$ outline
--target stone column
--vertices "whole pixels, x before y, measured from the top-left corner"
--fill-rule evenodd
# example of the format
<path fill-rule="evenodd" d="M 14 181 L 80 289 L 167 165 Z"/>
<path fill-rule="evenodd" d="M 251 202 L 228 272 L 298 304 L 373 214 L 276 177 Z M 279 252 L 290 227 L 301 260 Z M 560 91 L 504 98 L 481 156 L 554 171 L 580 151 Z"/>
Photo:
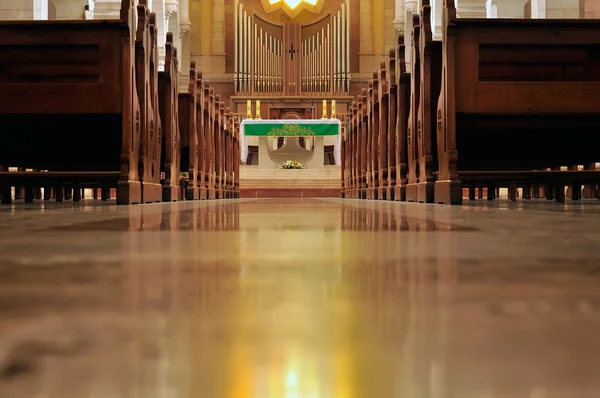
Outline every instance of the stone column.
<path fill-rule="evenodd" d="M 93 19 L 99 20 L 110 19 L 120 19 L 120 14 L 121 0 L 95 0 L 93 7 Z"/>
<path fill-rule="evenodd" d="M 180 59 L 180 77 L 179 79 L 181 92 L 188 92 L 189 74 L 189 67 L 191 59 L 190 39 L 189 34 L 191 27 L 191 23 L 189 19 L 189 0 L 180 0 L 179 7 L 179 40 L 181 48 L 179 49 Z"/>
<path fill-rule="evenodd" d="M 486 0 L 459 0 L 457 3 L 457 16 L 460 18 L 487 18 Z"/>
<path fill-rule="evenodd" d="M 190 37 L 189 33 L 191 29 L 191 24 L 188 20 L 188 24 L 182 22 L 180 18 L 180 36 L 181 50 L 179 50 L 180 57 L 179 70 L 180 68 L 179 81 L 179 92 L 188 92 L 189 84 L 189 71 L 191 59 L 190 44 Z"/>
<path fill-rule="evenodd" d="M 404 11 L 405 15 L 404 20 L 405 21 L 404 26 L 405 48 L 406 52 L 405 55 L 407 70 L 410 71 L 412 70 L 412 47 L 411 38 L 413 26 L 412 20 L 414 15 L 419 13 L 418 4 L 418 0 L 404 0 Z"/>
<path fill-rule="evenodd" d="M 177 48 L 179 67 L 181 69 L 182 54 L 181 49 L 180 27 L 179 23 L 180 19 L 179 14 L 179 0 L 165 0 L 165 34 L 170 31 L 173 35 L 173 39 L 174 41 L 173 45 Z"/>
<path fill-rule="evenodd" d="M 33 3 L 33 19 L 36 20 L 48 20 L 48 0 L 34 0 Z"/>
<path fill-rule="evenodd" d="M 498 18 L 498 12 L 497 7 L 496 0 L 487 0 L 486 3 L 486 8 L 487 18 Z"/>
<path fill-rule="evenodd" d="M 580 0 L 537 0 L 539 4 L 538 9 L 543 7 L 544 15 L 538 18 L 566 19 L 576 19 L 580 18 Z M 585 7 L 585 4 L 581 4 L 581 7 Z M 532 0 L 533 4 L 536 0 Z M 533 13 L 533 6 L 532 11 Z"/>
<path fill-rule="evenodd" d="M 531 18 L 534 19 L 542 19 L 546 18 L 546 0 L 531 0 Z"/>
<path fill-rule="evenodd" d="M 525 18 L 525 7 L 526 0 L 488 0 L 488 15 L 491 14 L 490 18 Z"/>
<path fill-rule="evenodd" d="M 395 0 L 395 11 L 394 15 L 395 17 L 393 22 L 395 30 L 398 35 L 404 35 L 405 21 L 405 0 Z"/>
<path fill-rule="evenodd" d="M 431 7 L 432 10 L 431 15 L 431 25 L 433 30 L 432 35 L 434 40 L 442 40 L 442 34 L 441 30 L 442 20 L 442 14 L 443 0 L 431 0 Z"/>
<path fill-rule="evenodd" d="M 32 0 L 4 1 L 0 0 L 0 20 L 48 20 L 48 0 Z"/>
<path fill-rule="evenodd" d="M 169 14 L 167 11 L 167 3 L 173 3 L 173 1 L 165 0 L 152 0 L 152 4 L 151 11 L 155 13 L 156 17 L 157 40 L 159 63 L 159 70 L 162 71 L 164 70 L 165 55 L 165 51 L 166 35 L 168 28 L 168 20 L 172 12 L 172 6 Z"/>
<path fill-rule="evenodd" d="M 87 8 L 85 11 L 84 17 L 87 21 L 88 20 L 94 19 L 94 14 L 95 4 L 94 0 L 88 0 Z"/>

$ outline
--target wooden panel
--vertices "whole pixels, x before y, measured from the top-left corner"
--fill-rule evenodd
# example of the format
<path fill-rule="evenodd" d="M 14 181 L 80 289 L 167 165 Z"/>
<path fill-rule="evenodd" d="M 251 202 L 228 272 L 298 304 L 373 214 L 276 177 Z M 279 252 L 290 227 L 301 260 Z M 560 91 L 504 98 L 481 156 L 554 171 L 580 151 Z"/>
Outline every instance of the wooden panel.
<path fill-rule="evenodd" d="M 553 83 L 549 82 L 541 83 L 477 83 L 476 88 L 476 102 L 471 106 L 465 106 L 465 103 L 457 102 L 463 106 L 457 106 L 457 112 L 490 113 L 560 113 L 597 113 L 600 108 L 600 83 Z"/>
<path fill-rule="evenodd" d="M 0 108 L 2 113 L 120 113 L 122 97 L 121 56 L 121 28 L 118 22 L 101 24 L 93 21 L 59 22 L 52 21 L 46 22 L 37 21 L 31 22 L 21 21 L 17 24 L 3 23 L 0 29 L 3 45 L 0 49 Z"/>
<path fill-rule="evenodd" d="M 531 82 L 538 81 L 600 81 L 600 47 L 593 45 L 558 46 L 547 44 L 518 45 L 510 44 L 500 45 L 479 45 L 479 81 L 527 81 Z"/>

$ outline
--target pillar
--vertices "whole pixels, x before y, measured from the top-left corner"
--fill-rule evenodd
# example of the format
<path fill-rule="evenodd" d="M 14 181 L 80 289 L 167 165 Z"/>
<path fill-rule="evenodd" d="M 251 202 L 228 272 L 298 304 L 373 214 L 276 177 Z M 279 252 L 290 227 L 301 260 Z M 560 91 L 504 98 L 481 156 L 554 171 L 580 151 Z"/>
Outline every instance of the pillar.
<path fill-rule="evenodd" d="M 48 20 L 48 0 L 34 0 L 33 5 L 33 19 L 36 20 Z"/>
<path fill-rule="evenodd" d="M 156 16 L 157 41 L 158 51 L 158 56 L 159 70 L 164 71 L 165 55 L 165 51 L 166 35 L 168 27 L 168 23 L 166 5 L 167 2 L 172 3 L 178 3 L 177 0 L 170 1 L 168 0 L 152 0 L 148 2 L 151 3 L 150 9 Z"/>
<path fill-rule="evenodd" d="M 457 16 L 460 18 L 487 18 L 486 0 L 457 0 Z M 540 1 L 546 1 L 542 0 Z"/>
<path fill-rule="evenodd" d="M 486 8 L 487 18 L 498 18 L 498 12 L 497 7 L 496 0 L 487 0 L 486 3 Z"/>
<path fill-rule="evenodd" d="M 531 18 L 534 19 L 542 19 L 546 18 L 546 0 L 531 0 Z"/>
<path fill-rule="evenodd" d="M 545 7 L 545 15 L 539 18 L 560 19 L 576 19 L 580 18 L 580 0 L 536 0 L 532 0 L 532 4 L 536 1 L 539 3 L 541 2 Z M 586 5 L 582 4 L 583 8 Z M 533 12 L 533 5 L 532 7 L 532 14 Z"/>
<path fill-rule="evenodd" d="M 48 0 L 19 0 L 17 1 L 0 1 L 0 20 L 48 20 Z"/>
<path fill-rule="evenodd" d="M 189 74 L 189 67 L 191 60 L 190 35 L 191 25 L 189 18 L 189 0 L 180 0 L 179 7 L 179 40 L 181 47 L 179 50 L 180 58 L 180 69 L 179 88 L 181 92 L 188 92 Z"/>
<path fill-rule="evenodd" d="M 99 20 L 112 19 L 119 19 L 120 17 L 121 0 L 95 0 L 93 6 L 93 19 Z"/>
<path fill-rule="evenodd" d="M 182 55 L 181 50 L 180 26 L 179 7 L 179 0 L 165 0 L 165 39 L 167 31 L 173 33 L 173 44 L 177 49 L 179 65 L 179 68 L 181 68 Z"/>
<path fill-rule="evenodd" d="M 395 30 L 398 35 L 404 35 L 405 21 L 405 17 L 404 13 L 405 7 L 405 0 L 395 0 L 394 19 L 393 23 Z"/>
<path fill-rule="evenodd" d="M 418 4 L 418 0 L 404 0 L 404 23 L 405 51 L 406 49 L 405 57 L 407 69 L 408 71 L 412 71 L 412 47 L 411 38 L 413 26 L 412 21 L 414 15 L 419 13 Z"/>

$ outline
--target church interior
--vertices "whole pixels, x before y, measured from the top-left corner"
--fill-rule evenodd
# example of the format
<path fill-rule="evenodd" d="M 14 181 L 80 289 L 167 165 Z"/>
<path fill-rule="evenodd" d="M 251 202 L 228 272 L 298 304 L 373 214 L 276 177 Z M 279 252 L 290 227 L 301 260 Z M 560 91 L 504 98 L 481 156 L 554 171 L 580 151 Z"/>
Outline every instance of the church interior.
<path fill-rule="evenodd" d="M 590 398 L 600 396 L 600 368 L 595 366 L 600 350 L 600 107 L 600 0 L 0 0 L 0 398 L 197 398 Z"/>

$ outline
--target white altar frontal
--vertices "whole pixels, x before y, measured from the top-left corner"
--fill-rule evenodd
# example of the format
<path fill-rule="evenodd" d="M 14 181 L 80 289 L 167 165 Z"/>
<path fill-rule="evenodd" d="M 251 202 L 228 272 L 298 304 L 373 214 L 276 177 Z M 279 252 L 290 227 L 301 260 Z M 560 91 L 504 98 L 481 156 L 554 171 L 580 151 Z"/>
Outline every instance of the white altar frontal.
<path fill-rule="evenodd" d="M 258 167 L 262 169 L 279 169 L 283 163 L 289 160 L 301 162 L 306 169 L 323 169 L 325 161 L 325 145 L 333 145 L 335 162 L 337 166 L 341 165 L 340 147 L 341 143 L 341 123 L 339 119 L 244 119 L 241 124 L 241 161 L 245 162 L 248 155 L 248 146 L 254 144 L 258 141 Z M 283 138 L 283 145 L 278 146 L 279 138 Z M 300 137 L 304 137 L 304 147 L 300 143 Z"/>

